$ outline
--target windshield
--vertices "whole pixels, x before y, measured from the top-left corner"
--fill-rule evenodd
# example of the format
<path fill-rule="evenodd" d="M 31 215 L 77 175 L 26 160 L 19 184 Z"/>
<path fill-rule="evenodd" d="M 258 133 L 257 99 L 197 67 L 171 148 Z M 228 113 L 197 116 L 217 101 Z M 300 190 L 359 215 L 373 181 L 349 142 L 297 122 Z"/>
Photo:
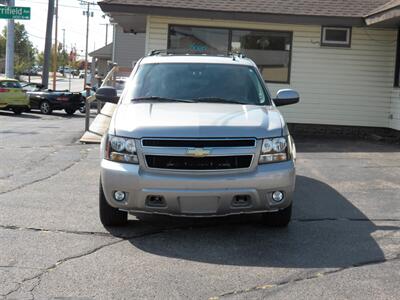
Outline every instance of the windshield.
<path fill-rule="evenodd" d="M 140 66 L 132 81 L 129 85 L 124 101 L 128 102 L 132 100 L 143 101 L 149 101 L 157 99 L 158 101 L 189 100 L 196 102 L 237 103 L 242 104 L 265 105 L 269 105 L 270 103 L 268 95 L 256 69 L 250 66 L 222 64 L 188 63 L 164 63 L 160 64 L 145 64 Z"/>

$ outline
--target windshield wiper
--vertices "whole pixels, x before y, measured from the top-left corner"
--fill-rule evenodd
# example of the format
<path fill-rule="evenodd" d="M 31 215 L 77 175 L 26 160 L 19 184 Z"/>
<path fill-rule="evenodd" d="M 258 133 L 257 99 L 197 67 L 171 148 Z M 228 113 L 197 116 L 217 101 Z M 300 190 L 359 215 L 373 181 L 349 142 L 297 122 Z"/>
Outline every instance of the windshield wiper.
<path fill-rule="evenodd" d="M 137 102 L 144 101 L 149 101 L 166 102 L 181 102 L 188 103 L 192 103 L 196 102 L 194 100 L 184 99 L 179 99 L 162 97 L 154 96 L 147 96 L 143 97 L 139 97 L 131 99 L 132 102 L 139 101 Z"/>
<path fill-rule="evenodd" d="M 197 102 L 202 102 L 219 103 L 238 104 L 245 105 L 249 105 L 252 103 L 247 103 L 236 100 L 227 99 L 218 97 L 202 97 L 193 99 L 191 99 Z"/>

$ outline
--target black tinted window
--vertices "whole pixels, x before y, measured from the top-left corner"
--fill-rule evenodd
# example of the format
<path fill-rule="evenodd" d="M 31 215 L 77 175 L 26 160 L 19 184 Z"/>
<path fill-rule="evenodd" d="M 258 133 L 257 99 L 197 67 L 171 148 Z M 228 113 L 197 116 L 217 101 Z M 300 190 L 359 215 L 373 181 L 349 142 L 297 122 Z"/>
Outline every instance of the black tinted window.
<path fill-rule="evenodd" d="M 348 31 L 346 30 L 340 30 L 330 29 L 326 29 L 325 34 L 325 39 L 328 41 L 336 41 L 345 42 L 347 41 Z"/>
<path fill-rule="evenodd" d="M 166 63 L 162 64 L 145 64 L 140 67 L 128 89 L 127 94 L 128 101 L 131 99 L 145 97 L 158 97 L 180 99 L 218 98 L 252 104 L 269 104 L 269 99 L 259 75 L 253 67 L 218 64 L 175 63 L 174 63 Z"/>

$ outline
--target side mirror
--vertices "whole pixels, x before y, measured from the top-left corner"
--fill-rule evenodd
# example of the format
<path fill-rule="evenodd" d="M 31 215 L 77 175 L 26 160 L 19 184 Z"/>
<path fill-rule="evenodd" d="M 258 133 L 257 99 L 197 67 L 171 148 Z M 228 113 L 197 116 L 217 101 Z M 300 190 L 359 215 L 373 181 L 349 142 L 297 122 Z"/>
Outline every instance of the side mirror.
<path fill-rule="evenodd" d="M 119 98 L 117 95 L 117 91 L 114 87 L 106 86 L 98 89 L 97 90 L 95 96 L 96 94 L 96 100 L 103 101 L 103 102 L 118 103 L 119 99 Z"/>
<path fill-rule="evenodd" d="M 282 89 L 280 90 L 279 90 L 275 99 L 273 99 L 274 102 L 276 106 L 281 106 L 294 104 L 299 102 L 300 98 L 299 93 L 291 89 Z"/>

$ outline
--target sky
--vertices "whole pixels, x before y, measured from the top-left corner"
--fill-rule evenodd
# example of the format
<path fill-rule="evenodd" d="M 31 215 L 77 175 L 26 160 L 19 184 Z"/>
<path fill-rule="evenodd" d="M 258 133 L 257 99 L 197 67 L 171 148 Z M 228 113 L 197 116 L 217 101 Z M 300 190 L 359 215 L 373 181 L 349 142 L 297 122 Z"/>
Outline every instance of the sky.
<path fill-rule="evenodd" d="M 58 36 L 58 41 L 62 43 L 63 39 L 63 29 L 65 29 L 65 42 L 68 52 L 72 47 L 76 47 L 78 54 L 84 56 L 86 33 L 86 16 L 83 15 L 83 11 L 87 9 L 80 4 L 80 0 L 59 0 Z M 47 17 L 48 0 L 15 0 L 15 6 L 31 7 L 31 20 L 15 20 L 24 24 L 29 34 L 31 42 L 41 51 L 44 49 Z M 91 8 L 94 14 L 90 19 L 89 34 L 89 52 L 99 48 L 105 45 L 106 26 L 101 24 L 108 24 L 110 19 L 102 17 L 104 14 L 98 5 L 92 5 Z M 112 26 L 108 26 L 108 43 L 112 42 Z M 8 23 L 5 19 L 0 19 L 0 27 L 3 28 Z M 53 44 L 54 42 L 55 22 L 53 22 Z M 94 0 L 91 2 L 98 2 Z"/>

